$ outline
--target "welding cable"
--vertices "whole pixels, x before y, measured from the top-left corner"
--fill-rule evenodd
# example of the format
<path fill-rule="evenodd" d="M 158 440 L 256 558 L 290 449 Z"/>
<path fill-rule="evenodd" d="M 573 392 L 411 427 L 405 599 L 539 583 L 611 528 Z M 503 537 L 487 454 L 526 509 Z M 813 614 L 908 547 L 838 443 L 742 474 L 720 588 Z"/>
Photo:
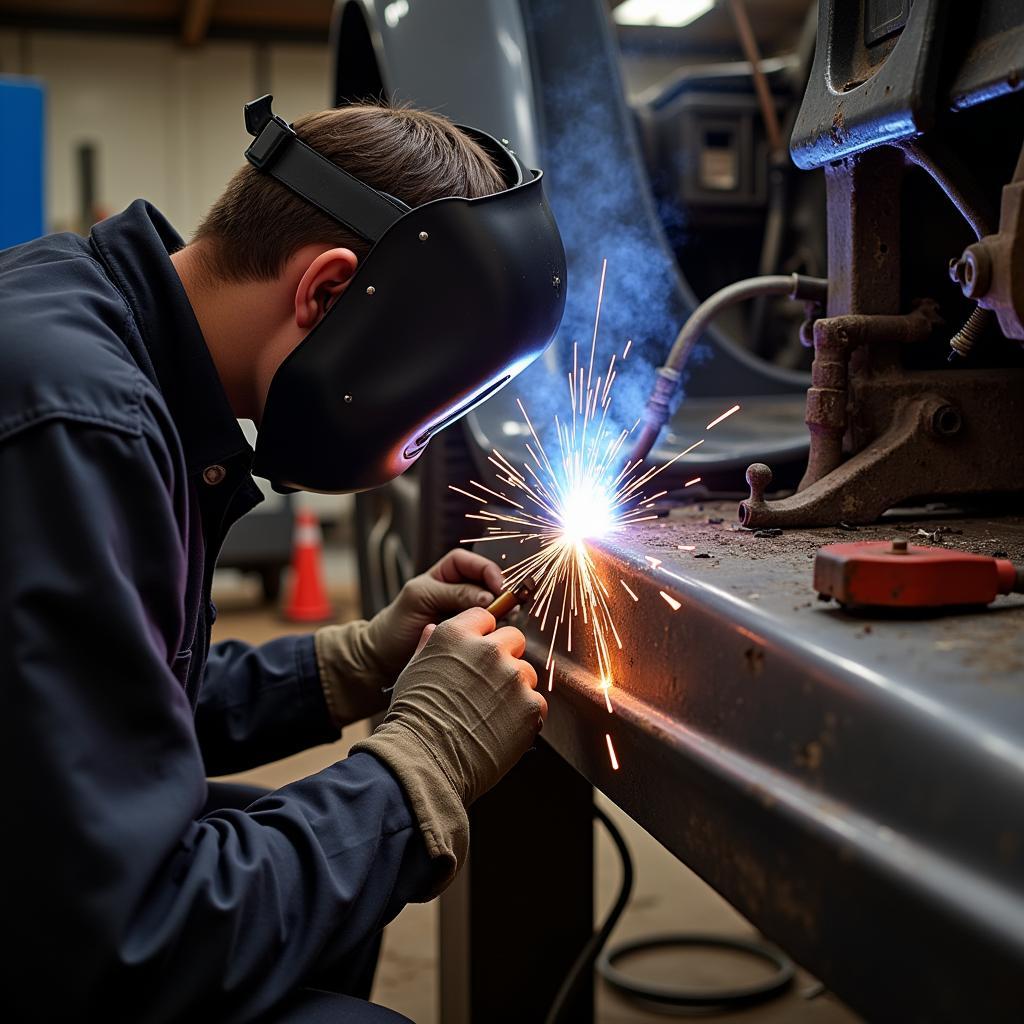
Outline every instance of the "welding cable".
<path fill-rule="evenodd" d="M 634 462 L 647 457 L 670 414 L 672 400 L 681 379 L 683 369 L 696 343 L 720 313 L 739 302 L 761 296 L 786 296 L 794 300 L 824 304 L 828 289 L 828 280 L 795 274 L 770 275 L 742 280 L 724 287 L 699 304 L 682 327 L 663 366 L 658 369 L 654 385 L 645 408 L 644 423 L 630 452 L 629 461 Z"/>
<path fill-rule="evenodd" d="M 612 931 L 618 922 L 631 896 L 634 876 L 633 862 L 624 838 L 606 813 L 595 806 L 592 814 L 603 826 L 615 846 L 621 861 L 622 877 L 618 894 L 612 907 L 599 927 L 585 945 L 565 978 L 545 1019 L 545 1024 L 561 1024 L 572 1011 L 576 994 L 582 985 L 591 983 L 595 963 Z"/>
<path fill-rule="evenodd" d="M 622 875 L 618 895 L 604 920 L 581 951 L 562 984 L 545 1019 L 545 1024 L 561 1024 L 568 1020 L 581 985 L 590 983 L 594 970 L 617 991 L 650 1007 L 735 1008 L 757 1004 L 782 993 L 790 986 L 795 975 L 794 963 L 774 946 L 751 939 L 695 933 L 684 933 L 652 936 L 638 939 L 604 950 L 607 940 L 619 921 L 631 897 L 634 879 L 633 862 L 623 835 L 605 812 L 595 806 L 592 813 L 606 830 L 620 857 Z M 777 969 L 766 981 L 727 989 L 709 990 L 683 990 L 634 980 L 615 966 L 618 961 L 635 954 L 653 949 L 694 947 L 724 949 L 742 953 L 766 961 Z"/>
<path fill-rule="evenodd" d="M 771 945 L 752 939 L 702 933 L 678 933 L 653 936 L 621 944 L 602 953 L 597 961 L 597 971 L 606 982 L 622 994 L 649 1005 L 713 1009 L 734 1009 L 755 1005 L 781 994 L 789 988 L 795 976 L 795 965 L 782 951 Z M 615 966 L 618 961 L 639 953 L 665 948 L 678 949 L 682 948 L 721 949 L 744 954 L 766 962 L 775 968 L 775 972 L 763 981 L 722 989 L 679 989 L 631 978 Z"/>

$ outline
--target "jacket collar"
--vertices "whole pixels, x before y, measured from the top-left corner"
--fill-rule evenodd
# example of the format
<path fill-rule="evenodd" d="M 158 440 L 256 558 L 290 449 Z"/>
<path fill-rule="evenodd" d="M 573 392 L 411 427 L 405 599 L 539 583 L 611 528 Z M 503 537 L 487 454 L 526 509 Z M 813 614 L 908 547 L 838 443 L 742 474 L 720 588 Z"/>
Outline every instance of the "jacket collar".
<path fill-rule="evenodd" d="M 248 467 L 253 454 L 232 411 L 203 336 L 170 255 L 184 246 L 182 239 L 155 206 L 138 199 L 125 210 L 93 226 L 91 243 L 132 310 L 146 352 L 133 352 L 145 373 L 152 379 L 164 397 L 181 439 L 189 474 L 244 457 Z"/>

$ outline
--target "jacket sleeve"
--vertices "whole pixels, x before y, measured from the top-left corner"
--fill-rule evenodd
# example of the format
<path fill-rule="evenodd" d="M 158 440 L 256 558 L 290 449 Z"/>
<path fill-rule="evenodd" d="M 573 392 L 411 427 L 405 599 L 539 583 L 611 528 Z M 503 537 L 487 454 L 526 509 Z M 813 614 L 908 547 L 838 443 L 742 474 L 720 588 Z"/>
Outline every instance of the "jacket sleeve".
<path fill-rule="evenodd" d="M 255 802 L 246 809 L 201 816 L 207 787 L 189 705 L 172 669 L 181 639 L 183 556 L 175 517 L 170 459 L 155 440 L 94 425 L 51 420 L 0 443 L 0 610 L 0 680 L 5 698 L 3 722 L 5 855 L 4 920 L 17 939 L 4 958 L 16 1020 L 248 1021 L 273 1005 L 309 975 L 361 944 L 405 903 L 430 891 L 434 871 L 400 788 L 382 764 L 368 754 L 356 755 Z"/>
<path fill-rule="evenodd" d="M 245 770 L 317 745 L 338 740 L 339 730 L 331 721 L 317 667 L 312 635 L 281 637 L 257 646 L 231 639 L 211 646 L 194 720 L 207 774 L 216 775 Z"/>

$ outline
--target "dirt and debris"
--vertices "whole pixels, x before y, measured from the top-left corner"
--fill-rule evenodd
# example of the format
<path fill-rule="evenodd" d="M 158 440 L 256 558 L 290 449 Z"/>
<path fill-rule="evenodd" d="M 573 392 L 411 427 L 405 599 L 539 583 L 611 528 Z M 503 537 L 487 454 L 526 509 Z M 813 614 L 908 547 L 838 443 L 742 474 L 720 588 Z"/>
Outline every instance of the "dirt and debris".
<path fill-rule="evenodd" d="M 683 557 L 693 548 L 692 558 L 711 558 L 707 548 L 719 548 L 714 557 L 729 559 L 757 559 L 772 558 L 781 554 L 812 559 L 819 548 L 827 544 L 852 542 L 847 524 L 810 529 L 746 530 L 739 526 L 736 517 L 736 502 L 705 502 L 698 506 L 674 506 L 667 518 L 656 524 L 641 524 L 630 531 L 630 545 L 649 551 L 668 549 Z M 1024 564 L 1024 516 L 954 516 L 943 506 L 890 513 L 877 524 L 857 526 L 856 542 L 909 538 L 911 543 L 1010 559 L 1017 564 Z"/>
<path fill-rule="evenodd" d="M 753 531 L 754 537 L 761 538 L 769 538 L 781 536 L 784 531 L 780 528 L 764 528 Z"/>
<path fill-rule="evenodd" d="M 936 544 L 942 544 L 946 536 L 959 535 L 963 535 L 963 530 L 944 526 L 938 526 L 932 531 L 919 528 L 916 531 L 915 537 L 922 537 Z"/>

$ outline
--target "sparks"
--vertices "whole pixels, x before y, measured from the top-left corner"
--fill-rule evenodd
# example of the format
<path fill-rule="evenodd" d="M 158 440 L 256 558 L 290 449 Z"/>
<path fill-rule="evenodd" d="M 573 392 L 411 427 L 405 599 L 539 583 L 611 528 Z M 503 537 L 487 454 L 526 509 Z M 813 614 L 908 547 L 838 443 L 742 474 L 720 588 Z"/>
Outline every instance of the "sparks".
<path fill-rule="evenodd" d="M 713 420 L 707 425 L 706 429 L 709 430 L 711 429 L 735 413 L 740 410 L 740 405 L 736 404 Z"/>
<path fill-rule="evenodd" d="M 605 733 L 605 736 L 611 764 L 613 770 L 619 770 L 619 765 L 610 734 Z"/>
<path fill-rule="evenodd" d="M 687 481 L 684 485 L 684 487 L 689 487 L 695 485 L 701 481 L 701 477 L 699 476 Z"/>
<path fill-rule="evenodd" d="M 610 714 L 614 713 L 612 704 L 611 703 L 609 695 L 609 691 L 611 684 L 611 680 L 602 680 L 601 685 L 608 713 Z"/>
<path fill-rule="evenodd" d="M 682 604 L 675 598 L 663 591 L 659 591 L 659 594 L 674 611 L 678 611 Z"/>
<path fill-rule="evenodd" d="M 494 448 L 488 457 L 490 479 L 451 489 L 475 502 L 466 517 L 474 523 L 474 535 L 462 542 L 515 541 L 526 544 L 529 554 L 504 568 L 507 588 L 515 589 L 530 575 L 537 584 L 526 612 L 536 620 L 541 635 L 552 631 L 545 664 L 549 693 L 553 688 L 556 646 L 561 639 L 571 655 L 575 631 L 578 650 L 591 647 L 607 710 L 613 712 L 611 692 L 615 675 L 612 662 L 624 645 L 613 615 L 613 595 L 600 572 L 589 543 L 657 517 L 651 506 L 668 492 L 665 488 L 649 494 L 645 489 L 658 475 L 703 443 L 700 438 L 661 464 L 650 465 L 626 459 L 629 440 L 641 421 L 620 429 L 610 412 L 616 379 L 633 343 L 631 339 L 606 362 L 598 362 L 598 343 L 607 271 L 607 260 L 602 262 L 596 310 L 588 355 L 581 358 L 581 344 L 573 342 L 571 368 L 564 377 L 569 399 L 564 411 L 554 416 L 552 434 L 547 448 L 522 399 L 516 399 L 525 427 L 523 452 L 517 457 Z M 626 594 L 636 603 L 638 595 L 621 579 Z M 663 564 L 660 559 L 646 558 L 654 571 Z M 614 768 L 619 769 L 609 735 L 608 744 Z M 580 633 L 590 642 L 580 645 Z"/>

